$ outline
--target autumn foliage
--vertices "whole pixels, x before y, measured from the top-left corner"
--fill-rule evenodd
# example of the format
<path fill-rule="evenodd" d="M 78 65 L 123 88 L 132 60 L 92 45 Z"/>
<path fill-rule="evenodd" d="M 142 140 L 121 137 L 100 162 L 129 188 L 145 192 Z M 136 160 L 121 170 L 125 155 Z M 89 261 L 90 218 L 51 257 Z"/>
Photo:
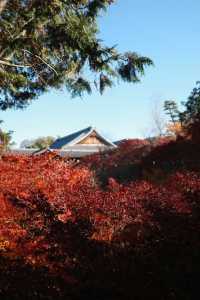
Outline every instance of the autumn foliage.
<path fill-rule="evenodd" d="M 199 146 L 185 141 L 172 142 L 163 140 L 153 145 L 146 141 L 135 140 L 124 142 L 116 151 L 87 158 L 79 165 L 70 164 L 52 153 L 29 157 L 4 155 L 0 161 L 0 291 L 1 299 L 147 299 L 194 299 L 198 288 L 198 281 L 200 257 L 199 253 L 200 243 L 199 233 L 200 227 L 200 175 L 189 159 L 191 148 L 197 165 Z M 183 163 L 173 166 L 181 158 Z"/>

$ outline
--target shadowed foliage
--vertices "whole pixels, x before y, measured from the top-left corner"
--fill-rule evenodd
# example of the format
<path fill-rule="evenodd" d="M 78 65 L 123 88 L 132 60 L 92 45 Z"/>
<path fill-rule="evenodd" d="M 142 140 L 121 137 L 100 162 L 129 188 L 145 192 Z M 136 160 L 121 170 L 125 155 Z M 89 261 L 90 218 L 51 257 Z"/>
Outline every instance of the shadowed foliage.
<path fill-rule="evenodd" d="M 0 293 L 2 299 L 107 299 L 136 299 L 140 300 L 147 299 L 195 299 L 198 291 L 199 265 L 200 259 L 199 252 L 200 242 L 199 238 L 200 222 L 200 176 L 198 168 L 194 168 L 192 162 L 188 159 L 191 148 L 193 158 L 198 157 L 199 149 L 194 141 L 185 140 L 173 142 L 160 139 L 153 145 L 149 146 L 148 142 L 137 140 L 125 142 L 116 150 L 104 156 L 89 157 L 87 162 L 75 166 L 68 164 L 62 159 L 52 153 L 36 157 L 16 156 L 3 156 L 0 161 Z M 109 177 L 103 189 L 98 172 L 110 158 L 112 162 L 107 170 L 108 174 L 115 174 L 112 170 L 117 164 L 119 181 L 114 178 Z M 129 163 L 134 168 L 135 161 L 142 171 L 138 176 L 130 170 L 129 180 L 124 168 Z M 181 166 L 174 168 L 173 159 L 178 161 L 181 157 Z M 170 172 L 163 163 L 171 161 Z"/>

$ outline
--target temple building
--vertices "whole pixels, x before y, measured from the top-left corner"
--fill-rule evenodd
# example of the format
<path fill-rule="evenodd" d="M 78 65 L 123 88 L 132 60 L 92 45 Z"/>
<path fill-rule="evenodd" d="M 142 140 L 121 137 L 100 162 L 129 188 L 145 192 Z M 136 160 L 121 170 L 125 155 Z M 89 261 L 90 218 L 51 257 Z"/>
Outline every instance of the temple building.
<path fill-rule="evenodd" d="M 86 128 L 81 130 L 70 134 L 61 138 L 59 138 L 47 149 L 40 150 L 35 152 L 36 155 L 44 153 L 46 151 L 56 151 L 59 155 L 64 157 L 79 158 L 96 153 L 108 151 L 117 148 L 116 144 L 110 141 L 99 133 L 95 128 L 91 127 Z"/>

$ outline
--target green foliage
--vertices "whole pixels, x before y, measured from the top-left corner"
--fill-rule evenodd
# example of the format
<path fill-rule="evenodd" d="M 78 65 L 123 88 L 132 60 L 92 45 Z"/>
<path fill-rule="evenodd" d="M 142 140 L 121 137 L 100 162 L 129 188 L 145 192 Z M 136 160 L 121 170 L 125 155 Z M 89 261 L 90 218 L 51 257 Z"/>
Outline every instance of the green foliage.
<path fill-rule="evenodd" d="M 0 127 L 0 153 L 5 151 L 9 149 L 10 147 L 14 145 L 14 141 L 13 143 L 12 140 L 13 131 L 7 131 L 9 132 L 2 130 Z M 0 120 L 0 124 L 4 123 L 2 122 L 4 121 Z"/>
<path fill-rule="evenodd" d="M 200 120 L 200 82 L 197 82 L 196 86 L 192 91 L 186 102 L 181 102 L 184 107 L 183 111 L 179 110 L 176 102 L 171 100 L 165 101 L 164 105 L 164 109 L 169 116 L 170 116 L 171 120 L 173 123 L 180 122 L 186 126 L 197 122 Z"/>
<path fill-rule="evenodd" d="M 144 66 L 148 65 L 148 66 L 152 64 L 152 62 L 149 58 L 140 56 L 136 53 L 133 53 L 130 52 L 126 53 L 121 57 L 122 61 L 120 64 L 119 69 L 119 74 L 121 75 L 122 79 L 128 82 L 138 82 L 140 81 L 139 77 L 142 75 L 144 75 Z"/>
<path fill-rule="evenodd" d="M 55 140 L 55 138 L 51 136 L 46 136 L 48 137 L 40 137 L 30 141 L 31 140 L 26 140 L 21 143 L 21 147 L 23 148 L 32 149 L 41 149 L 48 148 Z"/>
<path fill-rule="evenodd" d="M 166 100 L 164 103 L 164 109 L 167 115 L 169 115 L 170 118 L 172 123 L 175 124 L 179 121 L 179 113 L 177 105 L 175 101 L 171 100 Z"/>
<path fill-rule="evenodd" d="M 130 52 L 125 54 L 118 53 L 115 47 L 110 47 L 104 46 L 102 41 L 97 38 L 99 30 L 97 23 L 97 19 L 102 10 L 106 10 L 113 0 L 50 0 L 12 0 L 8 1 L 4 0 L 1 4 L 0 9 L 0 109 L 17 108 L 24 108 L 34 99 L 51 88 L 58 88 L 64 87 L 70 92 L 72 96 L 82 96 L 85 92 L 89 93 L 93 90 L 94 86 L 102 93 L 106 87 L 111 87 L 114 81 L 120 79 L 130 82 L 138 82 L 143 74 L 145 66 L 152 65 L 152 61 L 148 58 Z"/>
<path fill-rule="evenodd" d="M 170 117 L 173 124 L 173 125 L 180 124 L 184 135 L 186 134 L 189 138 L 192 138 L 195 142 L 200 141 L 200 136 L 199 132 L 200 128 L 200 82 L 197 82 L 196 86 L 192 91 L 186 102 L 182 102 L 183 107 L 185 108 L 181 111 L 179 110 L 175 101 L 165 101 L 164 108 L 166 112 Z"/>
<path fill-rule="evenodd" d="M 185 103 L 183 103 L 185 107 L 185 110 L 182 115 L 185 122 L 188 123 L 192 123 L 199 122 L 200 120 L 200 81 L 199 83 L 198 81 L 196 86 L 193 90 Z"/>

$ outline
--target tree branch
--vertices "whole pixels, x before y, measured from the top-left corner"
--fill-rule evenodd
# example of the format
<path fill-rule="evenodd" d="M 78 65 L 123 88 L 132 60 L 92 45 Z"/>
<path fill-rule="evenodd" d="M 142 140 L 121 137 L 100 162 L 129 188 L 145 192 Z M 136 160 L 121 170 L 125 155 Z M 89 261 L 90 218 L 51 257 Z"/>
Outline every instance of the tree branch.
<path fill-rule="evenodd" d="M 34 66 L 26 64 L 25 65 L 17 64 L 13 64 L 11 61 L 5 60 L 0 59 L 0 65 L 4 65 L 12 67 L 26 68 L 30 68 Z M 37 55 L 35 55 L 29 51 L 25 49 L 22 49 L 24 52 L 36 57 L 37 58 L 41 61 L 46 65 L 58 75 L 58 73 L 53 66 L 52 66 L 39 56 Z"/>
<path fill-rule="evenodd" d="M 58 74 L 58 73 L 53 66 L 52 66 L 39 56 L 34 54 L 29 51 L 25 49 L 22 49 L 24 52 L 36 57 L 37 58 L 50 68 L 52 70 L 56 73 L 57 76 Z"/>
<path fill-rule="evenodd" d="M 30 65 L 19 65 L 21 64 L 17 65 L 19 64 L 14 64 L 11 62 L 3 60 L 0 60 L 0 65 L 4 65 L 12 67 L 27 68 L 28 67 L 29 68 L 33 66 Z"/>

